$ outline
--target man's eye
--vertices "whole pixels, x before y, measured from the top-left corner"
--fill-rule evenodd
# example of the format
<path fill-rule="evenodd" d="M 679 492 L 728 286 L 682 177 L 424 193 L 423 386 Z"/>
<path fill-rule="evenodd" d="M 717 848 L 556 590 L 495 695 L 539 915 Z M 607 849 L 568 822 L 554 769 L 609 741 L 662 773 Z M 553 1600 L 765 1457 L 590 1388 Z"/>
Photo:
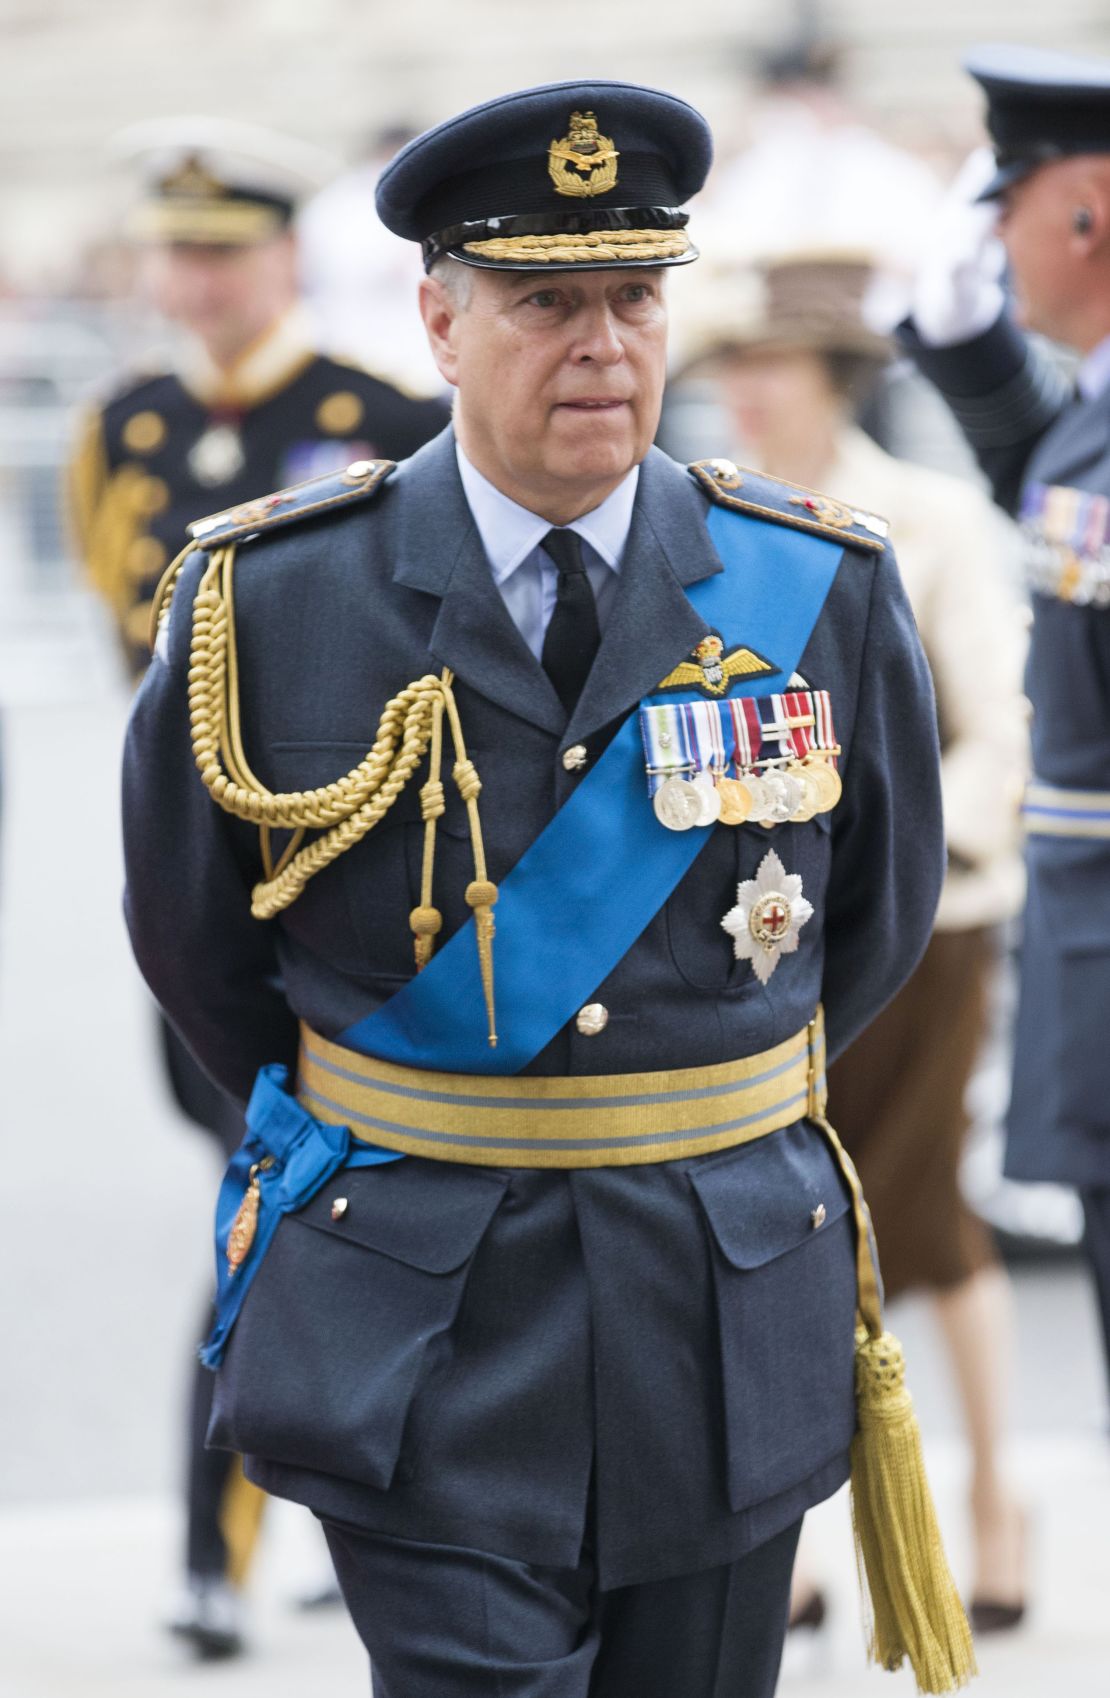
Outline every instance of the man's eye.
<path fill-rule="evenodd" d="M 650 298 L 650 290 L 646 284 L 628 285 L 624 293 L 626 301 L 633 303 L 640 303 Z"/>
<path fill-rule="evenodd" d="M 554 290 L 543 290 L 535 293 L 528 298 L 529 303 L 536 305 L 541 308 L 549 308 L 558 304 L 560 298 L 558 292 Z"/>

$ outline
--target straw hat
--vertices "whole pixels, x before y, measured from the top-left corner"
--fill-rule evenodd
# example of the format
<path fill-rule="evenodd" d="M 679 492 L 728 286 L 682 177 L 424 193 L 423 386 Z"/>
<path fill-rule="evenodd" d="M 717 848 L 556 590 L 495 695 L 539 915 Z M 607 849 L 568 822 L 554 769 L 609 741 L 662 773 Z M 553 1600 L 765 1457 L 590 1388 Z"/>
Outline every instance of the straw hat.
<path fill-rule="evenodd" d="M 783 256 L 765 260 L 745 270 L 718 273 L 700 293 L 686 326 L 684 372 L 732 353 L 761 350 L 811 350 L 819 353 L 852 355 L 879 362 L 890 358 L 893 345 L 866 323 L 866 302 L 875 272 L 871 257 L 858 252 L 828 252 Z"/>

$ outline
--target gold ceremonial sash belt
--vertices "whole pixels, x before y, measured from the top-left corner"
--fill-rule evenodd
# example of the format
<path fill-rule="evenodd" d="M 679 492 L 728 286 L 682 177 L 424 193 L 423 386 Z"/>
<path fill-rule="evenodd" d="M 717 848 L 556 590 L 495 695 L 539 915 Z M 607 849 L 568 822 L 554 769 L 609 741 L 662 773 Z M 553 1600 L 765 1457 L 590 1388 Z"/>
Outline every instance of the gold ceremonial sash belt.
<path fill-rule="evenodd" d="M 703 1155 L 759 1139 L 807 1115 L 823 1116 L 825 1101 L 823 1017 L 820 1009 L 807 1027 L 765 1052 L 727 1063 L 668 1071 L 570 1077 L 460 1075 L 411 1068 L 377 1060 L 326 1040 L 302 1023 L 296 1096 L 302 1107 L 317 1120 L 348 1127 L 355 1138 L 403 1153 L 468 1164 L 534 1168 L 582 1168 L 659 1162 Z"/>
<path fill-rule="evenodd" d="M 1110 839 L 1110 792 L 1090 791 L 1056 787 L 1034 782 L 1026 790 L 1023 806 L 1024 827 L 1027 834 Z"/>

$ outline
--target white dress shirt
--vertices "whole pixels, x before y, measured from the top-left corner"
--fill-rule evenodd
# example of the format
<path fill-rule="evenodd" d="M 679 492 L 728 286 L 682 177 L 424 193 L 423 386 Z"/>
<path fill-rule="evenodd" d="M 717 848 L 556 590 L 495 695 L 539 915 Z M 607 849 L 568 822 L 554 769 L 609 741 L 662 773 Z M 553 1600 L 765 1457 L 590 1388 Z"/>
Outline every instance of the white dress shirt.
<path fill-rule="evenodd" d="M 1077 387 L 1083 399 L 1088 401 L 1096 399 L 1110 386 L 1110 337 L 1106 337 L 1088 353 L 1081 363 L 1076 374 Z"/>
<path fill-rule="evenodd" d="M 552 525 L 506 496 L 473 466 L 456 443 L 457 460 L 464 491 L 496 583 L 512 619 L 534 656 L 540 659 L 544 638 L 556 601 L 558 569 L 539 544 Z M 639 467 L 635 467 L 598 507 L 567 526 L 581 537 L 583 560 L 596 599 L 599 628 L 603 631 L 614 600 L 638 482 Z"/>

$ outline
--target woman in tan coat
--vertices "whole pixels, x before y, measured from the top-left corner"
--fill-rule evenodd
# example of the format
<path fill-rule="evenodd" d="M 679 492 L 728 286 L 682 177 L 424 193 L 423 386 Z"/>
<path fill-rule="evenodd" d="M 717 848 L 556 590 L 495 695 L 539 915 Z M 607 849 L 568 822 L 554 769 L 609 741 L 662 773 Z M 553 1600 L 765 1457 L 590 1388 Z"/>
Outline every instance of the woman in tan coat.
<path fill-rule="evenodd" d="M 736 457 L 771 474 L 881 514 L 887 519 L 936 686 L 949 869 L 930 946 L 907 986 L 829 1072 L 830 1115 L 858 1164 L 874 1218 L 888 1297 L 920 1287 L 932 1295 L 955 1372 L 971 1451 L 970 1509 L 974 1539 L 973 1620 L 979 1632 L 1017 1624 L 1024 1608 L 1024 1516 L 1000 1464 L 1011 1325 L 1009 1284 L 987 1228 L 964 1202 L 958 1182 L 967 1083 L 983 1039 L 998 926 L 1018 911 L 1024 894 L 1018 846 L 1018 808 L 1025 772 L 1026 725 L 1020 686 L 1023 640 L 1021 614 L 1004 572 L 1005 524 L 972 484 L 891 458 L 853 423 L 856 406 L 888 349 L 862 322 L 869 265 L 854 257 L 785 259 L 718 286 L 694 362 L 712 373 L 734 430 Z"/>

